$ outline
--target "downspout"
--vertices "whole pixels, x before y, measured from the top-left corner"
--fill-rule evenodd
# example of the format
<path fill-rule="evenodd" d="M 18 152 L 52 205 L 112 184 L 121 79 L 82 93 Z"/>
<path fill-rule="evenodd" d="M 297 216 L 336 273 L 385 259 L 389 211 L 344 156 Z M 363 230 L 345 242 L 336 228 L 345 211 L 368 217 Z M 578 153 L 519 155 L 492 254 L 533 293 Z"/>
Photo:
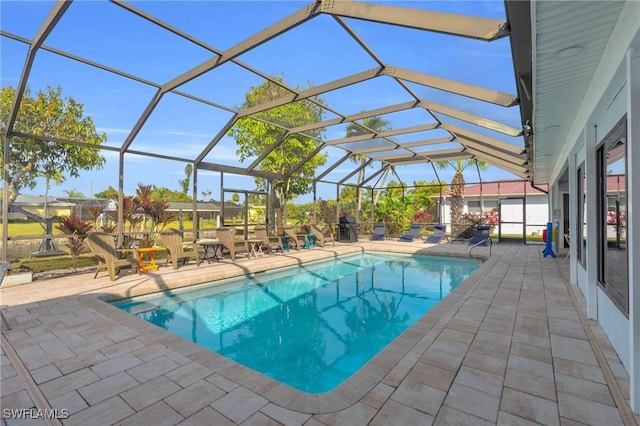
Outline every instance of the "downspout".
<path fill-rule="evenodd" d="M 531 182 L 530 183 L 531 187 L 548 195 L 548 190 L 546 190 L 538 186 L 537 186 Z"/>
<path fill-rule="evenodd" d="M 479 179 L 480 189 L 480 204 L 481 216 L 484 212 L 483 191 L 483 183 L 481 175 L 478 164 L 476 161 L 475 163 Z"/>

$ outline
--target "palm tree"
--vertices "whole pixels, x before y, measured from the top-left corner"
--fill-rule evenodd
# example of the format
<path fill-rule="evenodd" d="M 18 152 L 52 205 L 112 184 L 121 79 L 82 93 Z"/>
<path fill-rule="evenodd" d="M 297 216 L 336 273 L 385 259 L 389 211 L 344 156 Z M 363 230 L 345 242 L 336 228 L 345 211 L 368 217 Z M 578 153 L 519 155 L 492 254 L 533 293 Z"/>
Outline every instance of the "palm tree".
<path fill-rule="evenodd" d="M 377 133 L 391 129 L 390 122 L 379 116 L 366 117 L 360 122 L 353 122 L 348 125 L 346 129 L 346 137 L 350 137 L 373 133 Z M 365 178 L 365 171 L 364 168 L 359 171 L 358 179 L 357 202 L 356 211 L 360 212 L 362 207 L 361 200 L 361 185 Z M 362 166 L 366 163 L 367 159 L 365 155 L 354 154 L 351 158 L 353 162 Z"/>
<path fill-rule="evenodd" d="M 462 223 L 464 201 L 465 181 L 463 173 L 467 167 L 476 165 L 483 170 L 487 168 L 488 164 L 479 160 L 473 159 L 459 159 L 455 161 L 445 161 L 436 163 L 441 170 L 451 166 L 455 172 L 451 182 L 451 208 L 450 215 L 452 235 L 454 238 L 459 236 L 463 232 L 465 228 Z"/>

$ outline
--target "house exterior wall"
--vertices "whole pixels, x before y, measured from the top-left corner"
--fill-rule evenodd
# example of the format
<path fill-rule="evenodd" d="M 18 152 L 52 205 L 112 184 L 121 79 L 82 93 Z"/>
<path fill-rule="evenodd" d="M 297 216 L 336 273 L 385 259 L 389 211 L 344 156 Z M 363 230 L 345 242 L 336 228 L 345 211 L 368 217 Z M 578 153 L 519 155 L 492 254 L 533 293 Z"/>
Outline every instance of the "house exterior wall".
<path fill-rule="evenodd" d="M 548 220 L 548 199 L 546 194 L 538 193 L 526 194 L 526 210 L 524 218 L 526 222 L 526 235 L 541 235 L 542 231 L 545 227 Z M 523 194 L 510 194 L 507 196 L 501 196 L 499 200 L 496 195 L 489 195 L 483 196 L 485 204 L 485 210 L 489 210 L 502 203 L 504 221 L 522 221 L 522 203 L 520 198 L 525 196 L 524 192 Z M 451 209 L 449 197 L 444 197 L 443 202 L 442 215 L 443 221 L 447 226 L 447 232 L 451 231 L 450 225 Z M 503 224 L 500 231 L 504 234 L 513 234 L 518 235 L 522 233 L 522 226 L 518 224 Z M 476 202 L 480 200 L 480 196 L 465 196 L 463 209 L 464 213 L 469 213 L 469 202 Z M 493 233 L 498 233 L 499 229 L 497 226 Z"/>
<path fill-rule="evenodd" d="M 553 189 L 561 193 L 560 177 L 568 166 L 569 188 L 571 248 L 570 267 L 570 283 L 579 287 L 585 297 L 588 317 L 598 321 L 611 342 L 630 377 L 630 406 L 636 413 L 640 412 L 640 265 L 634 265 L 634 259 L 640 259 L 640 214 L 632 215 L 633 210 L 640 211 L 640 2 L 627 1 L 609 41 L 578 115 L 571 125 L 572 131 L 566 143 L 570 148 L 568 157 L 559 159 L 549 182 Z M 597 231 L 600 225 L 594 216 L 599 208 L 595 195 L 599 191 L 596 159 L 598 148 L 603 139 L 626 114 L 627 128 L 626 169 L 627 176 L 626 225 L 626 251 L 628 267 L 628 313 L 621 310 L 599 284 Z M 584 264 L 576 259 L 576 250 L 578 230 L 582 223 L 578 223 L 577 206 L 583 202 L 577 179 L 577 169 L 582 165 L 586 170 L 586 251 Z M 552 202 L 551 211 L 563 208 L 561 197 L 551 197 Z"/>

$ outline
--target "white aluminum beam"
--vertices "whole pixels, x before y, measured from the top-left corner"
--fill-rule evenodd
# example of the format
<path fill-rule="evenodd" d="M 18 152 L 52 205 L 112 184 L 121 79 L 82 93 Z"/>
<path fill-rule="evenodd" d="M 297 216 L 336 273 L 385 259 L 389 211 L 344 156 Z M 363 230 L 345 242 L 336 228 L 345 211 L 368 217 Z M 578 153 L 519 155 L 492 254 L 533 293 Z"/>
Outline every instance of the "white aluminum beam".
<path fill-rule="evenodd" d="M 376 4 L 346 1 L 323 1 L 321 5 L 321 12 L 339 16 L 352 18 L 434 32 L 457 36 L 489 41 L 504 37 L 509 34 L 508 27 L 505 21 L 500 20 L 447 13 L 413 9 Z"/>
<path fill-rule="evenodd" d="M 491 138 L 456 126 L 443 123 L 440 127 L 452 133 L 456 136 L 469 140 L 475 141 L 483 145 L 495 148 L 517 155 L 521 155 L 525 154 L 525 149 L 514 145 Z"/>
<path fill-rule="evenodd" d="M 515 128 L 506 124 L 502 123 L 480 116 L 469 113 L 443 105 L 427 101 L 421 101 L 420 105 L 424 108 L 432 112 L 436 112 L 460 120 L 514 137 L 522 135 L 522 129 Z"/>
<path fill-rule="evenodd" d="M 502 93 L 497 91 L 476 86 L 460 82 L 396 67 L 386 67 L 383 72 L 384 75 L 388 75 L 392 77 L 413 82 L 419 84 L 475 99 L 502 106 L 507 107 L 513 106 L 518 104 L 518 97 Z"/>

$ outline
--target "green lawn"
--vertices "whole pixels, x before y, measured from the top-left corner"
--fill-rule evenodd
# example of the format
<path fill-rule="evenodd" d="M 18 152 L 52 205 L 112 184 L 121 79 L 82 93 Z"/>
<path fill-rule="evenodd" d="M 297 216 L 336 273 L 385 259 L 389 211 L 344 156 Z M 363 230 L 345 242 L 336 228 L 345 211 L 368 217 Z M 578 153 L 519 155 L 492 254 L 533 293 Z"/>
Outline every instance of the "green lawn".
<path fill-rule="evenodd" d="M 10 237 L 38 235 L 43 235 L 45 232 L 44 228 L 37 222 L 31 222 L 21 221 L 19 222 L 10 222 L 8 225 L 8 233 Z M 201 225 L 205 228 L 216 228 L 216 220 L 203 220 Z M 164 229 L 179 228 L 179 221 L 176 220 L 168 224 Z M 194 222 L 185 220 L 182 227 L 186 230 L 191 230 Z M 62 234 L 57 228 L 54 223 L 53 230 L 53 235 Z M 2 236 L 2 229 L 0 226 L 0 236 Z"/>

